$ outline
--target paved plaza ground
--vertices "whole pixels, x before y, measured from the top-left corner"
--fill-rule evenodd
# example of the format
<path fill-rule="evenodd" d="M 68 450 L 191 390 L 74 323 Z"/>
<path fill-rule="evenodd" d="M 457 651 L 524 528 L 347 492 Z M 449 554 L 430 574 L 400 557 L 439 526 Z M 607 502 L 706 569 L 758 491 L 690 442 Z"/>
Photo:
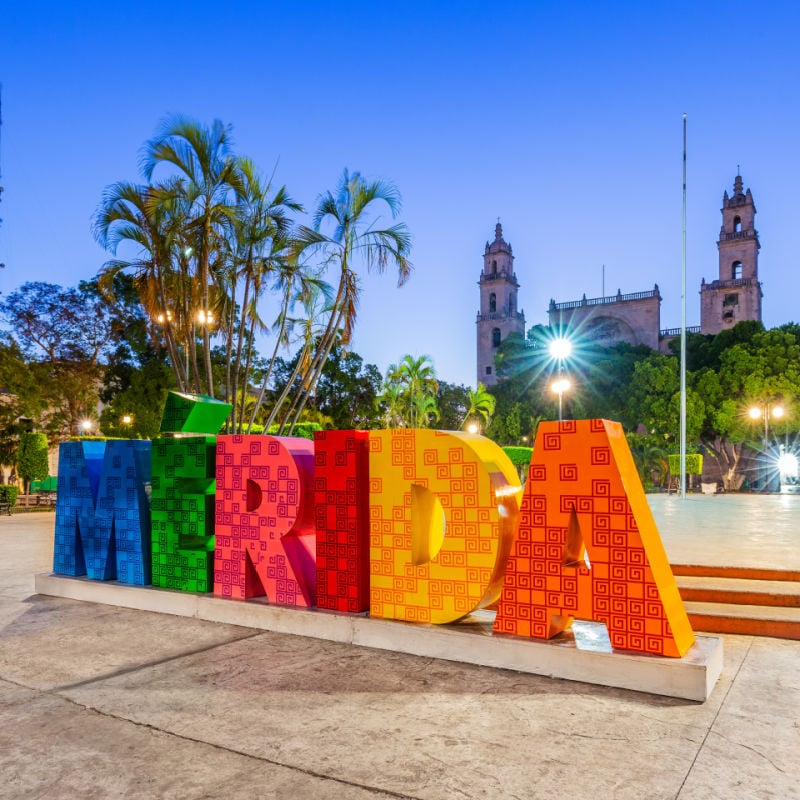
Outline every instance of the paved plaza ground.
<path fill-rule="evenodd" d="M 725 635 L 725 668 L 716 689 L 705 704 L 380 651 L 202 621 L 33 595 L 33 574 L 51 569 L 54 514 L 34 513 L 0 519 L 0 798 L 240 798 L 433 799 L 674 798 L 689 799 L 800 798 L 800 642 Z M 756 498 L 724 496 L 704 500 L 657 497 L 652 504 L 671 560 L 686 563 L 751 563 L 799 568 L 800 498 Z"/>

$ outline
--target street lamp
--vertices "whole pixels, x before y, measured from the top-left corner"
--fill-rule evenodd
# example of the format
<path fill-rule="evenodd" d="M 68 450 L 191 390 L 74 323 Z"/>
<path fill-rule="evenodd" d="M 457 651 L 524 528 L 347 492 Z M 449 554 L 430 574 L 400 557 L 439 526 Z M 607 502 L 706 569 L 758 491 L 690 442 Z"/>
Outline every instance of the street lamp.
<path fill-rule="evenodd" d="M 89 435 L 90 431 L 91 431 L 93 426 L 93 422 L 89 419 L 84 419 L 79 422 L 79 426 L 85 436 Z"/>
<path fill-rule="evenodd" d="M 480 430 L 480 426 L 474 421 L 469 423 L 467 427 L 467 431 L 471 434 L 477 434 Z"/>
<path fill-rule="evenodd" d="M 776 420 L 783 418 L 785 414 L 785 410 L 782 405 L 778 404 L 773 405 L 768 401 L 759 401 L 758 405 L 751 406 L 747 413 L 753 422 L 763 418 L 763 431 L 761 460 L 763 465 L 762 491 L 768 490 L 770 482 L 770 461 L 768 453 L 769 443 L 769 419 L 772 418 Z"/>
<path fill-rule="evenodd" d="M 560 377 L 551 384 L 551 390 L 558 394 L 559 408 L 559 412 L 558 417 L 560 423 L 563 417 L 562 411 L 563 409 L 563 393 L 569 390 L 571 386 L 570 380 L 565 377 Z"/>
<path fill-rule="evenodd" d="M 558 394 L 559 402 L 559 423 L 563 418 L 563 393 L 569 390 L 571 385 L 569 380 L 563 374 L 563 369 L 564 361 L 571 355 L 573 347 L 571 341 L 564 337 L 558 337 L 550 341 L 548 349 L 552 358 L 557 361 L 558 373 L 558 377 L 551 385 L 551 390 Z"/>
<path fill-rule="evenodd" d="M 761 401 L 759 405 L 755 405 L 750 408 L 748 412 L 751 419 L 755 421 L 763 417 L 764 427 L 762 444 L 765 448 L 768 443 L 768 426 L 770 417 L 777 419 L 783 418 L 785 414 L 785 410 L 780 404 L 773 406 L 767 402 Z"/>

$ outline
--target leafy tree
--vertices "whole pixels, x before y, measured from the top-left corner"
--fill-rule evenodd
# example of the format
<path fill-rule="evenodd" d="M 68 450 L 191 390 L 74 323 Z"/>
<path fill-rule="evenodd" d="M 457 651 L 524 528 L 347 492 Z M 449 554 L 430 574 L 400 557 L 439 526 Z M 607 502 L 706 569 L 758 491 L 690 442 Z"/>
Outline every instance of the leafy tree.
<path fill-rule="evenodd" d="M 731 346 L 720 355 L 718 372 L 706 367 L 693 377 L 696 388 L 705 400 L 706 414 L 702 431 L 702 443 L 707 453 L 719 463 L 725 489 L 736 490 L 743 484 L 749 464 L 748 452 L 771 444 L 760 441 L 764 438 L 763 416 L 756 423 L 747 412 L 753 405 L 763 411 L 781 404 L 790 412 L 779 424 L 778 432 L 797 434 L 800 429 L 800 340 L 793 324 L 766 331 L 755 331 L 752 336 Z M 773 421 L 772 436 L 776 433 Z"/>
<path fill-rule="evenodd" d="M 436 402 L 439 412 L 439 419 L 437 425 L 443 430 L 457 430 L 461 428 L 469 407 L 469 390 L 466 386 L 453 384 L 443 381 L 439 381 Z"/>
<path fill-rule="evenodd" d="M 627 433 L 626 438 L 638 473 L 644 487 L 648 488 L 655 485 L 662 486 L 668 474 L 667 451 L 664 441 L 658 437 L 649 434 Z"/>
<path fill-rule="evenodd" d="M 304 412 L 303 421 L 317 421 L 325 428 L 350 429 L 366 429 L 376 427 L 380 424 L 380 412 L 376 403 L 381 385 L 380 371 L 374 364 L 364 364 L 362 357 L 337 345 L 332 351 L 325 365 L 315 394 Z M 297 363 L 305 356 L 305 347 L 301 349 L 290 362 L 277 357 L 274 373 L 276 388 L 275 394 L 283 394 L 288 381 L 297 381 Z"/>
<path fill-rule="evenodd" d="M 91 414 L 98 405 L 98 391 L 103 371 L 102 361 L 113 349 L 113 320 L 108 308 L 88 284 L 66 289 L 56 285 L 38 282 L 25 284 L 10 295 L 0 309 L 13 330 L 13 335 L 34 379 L 39 382 L 41 395 L 40 414 L 34 418 L 38 427 L 43 428 L 55 439 L 63 438 L 75 432 L 79 420 Z"/>
<path fill-rule="evenodd" d="M 378 427 L 380 418 L 377 401 L 381 385 L 381 376 L 377 366 L 370 364 L 365 365 L 361 356 L 351 351 L 346 351 L 340 346 L 335 346 L 326 361 L 315 393 L 314 402 L 316 408 L 331 420 L 333 427 L 340 429 L 364 429 Z"/>
<path fill-rule="evenodd" d="M 31 480 L 44 480 L 48 475 L 48 442 L 45 434 L 36 432 L 23 432 L 20 436 L 19 450 L 17 461 L 17 471 L 24 484 L 25 492 L 28 493 Z"/>
<path fill-rule="evenodd" d="M 100 416 L 101 428 L 106 435 L 113 437 L 153 439 L 158 435 L 167 392 L 174 389 L 174 376 L 169 366 L 165 361 L 156 358 L 143 361 L 141 366 L 128 368 L 122 376 L 117 370 L 118 382 L 115 392 L 110 394 Z"/>

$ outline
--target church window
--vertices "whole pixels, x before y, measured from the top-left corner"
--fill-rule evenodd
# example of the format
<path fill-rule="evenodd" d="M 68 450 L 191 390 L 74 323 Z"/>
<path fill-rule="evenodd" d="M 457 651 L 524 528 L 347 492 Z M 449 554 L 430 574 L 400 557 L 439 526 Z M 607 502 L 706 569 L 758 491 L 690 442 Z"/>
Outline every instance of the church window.
<path fill-rule="evenodd" d="M 487 366 L 486 369 L 486 375 L 491 375 L 492 373 L 492 368 L 491 366 Z"/>
<path fill-rule="evenodd" d="M 492 346 L 495 348 L 499 347 L 501 342 L 501 332 L 499 328 L 494 328 L 492 331 Z"/>
<path fill-rule="evenodd" d="M 741 232 L 742 228 L 742 223 L 741 218 L 737 216 L 737 217 L 734 218 L 733 223 L 733 228 L 734 232 Z"/>
<path fill-rule="evenodd" d="M 492 264 L 492 274 L 495 275 L 497 274 L 497 261 L 493 259 Z"/>
<path fill-rule="evenodd" d="M 732 279 L 741 279 L 743 276 L 743 267 L 742 262 L 738 261 L 734 261 L 732 265 Z"/>
<path fill-rule="evenodd" d="M 509 298 L 509 312 L 513 314 L 513 313 L 515 309 L 515 295 L 512 293 Z"/>
<path fill-rule="evenodd" d="M 730 307 L 738 305 L 738 293 L 729 293 L 724 296 L 723 305 L 725 307 Z"/>
<path fill-rule="evenodd" d="M 495 313 L 497 304 L 496 299 L 496 294 L 492 292 L 489 296 L 489 313 Z"/>

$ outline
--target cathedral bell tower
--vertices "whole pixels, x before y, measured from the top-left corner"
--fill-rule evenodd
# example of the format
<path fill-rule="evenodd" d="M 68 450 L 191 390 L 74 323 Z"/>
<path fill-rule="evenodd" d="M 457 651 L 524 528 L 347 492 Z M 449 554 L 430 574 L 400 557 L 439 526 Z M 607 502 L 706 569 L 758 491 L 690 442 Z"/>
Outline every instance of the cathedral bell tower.
<path fill-rule="evenodd" d="M 758 256 L 760 244 L 754 221 L 756 210 L 750 189 L 744 192 L 742 178 L 738 173 L 735 179 L 733 195 L 729 197 L 726 190 L 723 197 L 722 224 L 718 244 L 719 260 L 719 278 L 710 283 L 703 282 L 701 286 L 701 334 L 715 334 L 732 327 L 742 320 L 762 321 L 762 292 L 758 277 Z"/>
<path fill-rule="evenodd" d="M 498 220 L 495 230 L 495 240 L 485 245 L 484 264 L 479 280 L 480 294 L 480 308 L 477 315 L 477 382 L 483 382 L 487 387 L 497 383 L 494 358 L 500 343 L 511 333 L 525 334 L 525 324 L 524 313 L 518 310 L 518 283 L 513 268 L 512 247 L 502 239 L 502 227 Z"/>

